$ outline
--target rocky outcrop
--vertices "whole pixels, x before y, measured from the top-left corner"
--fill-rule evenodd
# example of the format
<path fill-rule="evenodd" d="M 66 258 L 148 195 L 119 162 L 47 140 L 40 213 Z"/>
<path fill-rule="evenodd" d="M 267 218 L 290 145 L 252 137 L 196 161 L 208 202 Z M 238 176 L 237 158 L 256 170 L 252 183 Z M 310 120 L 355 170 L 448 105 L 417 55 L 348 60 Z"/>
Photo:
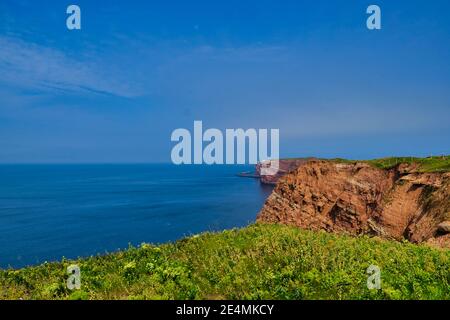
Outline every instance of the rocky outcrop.
<path fill-rule="evenodd" d="M 273 192 L 267 200 L 257 219 L 259 222 L 280 223 L 292 225 L 308 229 L 351 234 L 351 235 L 368 234 L 396 240 L 406 239 L 412 242 L 426 242 L 450 248 L 450 236 L 447 231 L 450 211 L 450 173 L 419 173 L 414 165 L 402 164 L 388 170 L 380 169 L 365 163 L 339 163 L 331 161 L 311 160 L 300 165 L 296 169 L 280 178 Z"/>
<path fill-rule="evenodd" d="M 256 174 L 260 179 L 261 183 L 271 185 L 275 185 L 281 177 L 294 170 L 311 160 L 313 160 L 316 158 L 299 158 L 297 159 L 284 159 L 278 160 L 278 170 L 276 174 L 272 175 L 261 175 L 261 173 L 263 166 L 274 166 L 271 161 L 259 163 L 256 166 Z"/>

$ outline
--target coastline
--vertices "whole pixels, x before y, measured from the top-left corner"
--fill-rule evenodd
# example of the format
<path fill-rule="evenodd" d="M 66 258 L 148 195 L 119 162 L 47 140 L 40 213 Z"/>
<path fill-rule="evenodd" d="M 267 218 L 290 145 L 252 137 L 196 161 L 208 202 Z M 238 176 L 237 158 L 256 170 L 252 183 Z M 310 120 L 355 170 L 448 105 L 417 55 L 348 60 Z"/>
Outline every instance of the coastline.
<path fill-rule="evenodd" d="M 381 234 L 354 234 L 319 228 L 308 229 L 302 226 L 290 225 L 271 212 L 272 221 L 258 218 L 256 223 L 244 227 L 215 232 L 204 232 L 160 245 L 144 244 L 113 253 L 76 259 L 70 259 L 17 269 L 0 269 L 0 286 L 5 289 L 0 293 L 0 299 L 95 299 L 252 299 L 441 299 L 450 300 L 450 289 L 448 275 L 450 271 L 450 249 L 431 246 L 427 243 L 416 244 L 385 237 Z M 273 199 L 278 204 L 285 200 L 276 197 L 277 193 L 287 195 L 294 190 L 299 190 L 302 195 L 311 192 L 300 189 L 315 179 L 333 184 L 339 181 L 325 175 L 335 172 L 351 172 L 350 180 L 344 179 L 346 187 L 351 186 L 353 191 L 366 187 L 355 174 L 359 173 L 365 178 L 370 177 L 367 171 L 385 176 L 400 177 L 405 181 L 394 185 L 402 187 L 409 183 L 422 185 L 429 184 L 438 192 L 447 183 L 448 173 L 449 158 L 432 158 L 408 162 L 374 159 L 370 163 L 346 160 L 309 160 L 284 175 L 260 212 L 273 208 Z M 383 288 L 371 292 L 364 284 L 367 276 L 366 269 L 374 263 L 383 270 Z M 83 281 L 79 291 L 66 288 L 67 268 L 74 265 L 80 268 Z M 281 212 L 287 216 L 289 210 L 276 208 L 276 212 Z M 288 202 L 291 207 L 295 207 L 296 199 L 292 198 Z M 449 199 L 444 192 L 443 199 Z"/>

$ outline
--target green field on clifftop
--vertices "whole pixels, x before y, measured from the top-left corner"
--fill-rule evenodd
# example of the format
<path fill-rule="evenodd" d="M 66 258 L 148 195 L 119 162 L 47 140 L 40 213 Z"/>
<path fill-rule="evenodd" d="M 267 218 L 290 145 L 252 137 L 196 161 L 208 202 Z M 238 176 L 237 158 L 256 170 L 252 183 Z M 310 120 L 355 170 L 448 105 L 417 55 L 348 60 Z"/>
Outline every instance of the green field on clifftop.
<path fill-rule="evenodd" d="M 390 169 L 398 165 L 403 163 L 410 164 L 418 164 L 418 172 L 450 172 L 450 156 L 434 156 L 432 157 L 423 158 L 413 157 L 392 157 L 382 158 L 370 160 L 351 160 L 336 158 L 338 159 L 329 159 L 332 161 L 347 163 L 365 162 L 378 168 L 383 169 Z"/>
<path fill-rule="evenodd" d="M 207 233 L 160 246 L 144 245 L 108 255 L 41 265 L 17 270 L 0 270 L 0 299 L 229 299 L 450 299 L 450 250 L 435 249 L 422 245 L 393 242 L 365 237 L 350 237 L 320 232 L 307 231 L 287 226 L 256 224 L 245 228 L 213 233 Z M 67 267 L 76 263 L 81 269 L 81 289 L 73 291 L 66 289 Z M 367 288 L 367 269 L 371 264 L 381 268 L 381 290 L 371 290 Z"/>
<path fill-rule="evenodd" d="M 403 163 L 410 164 L 418 164 L 417 171 L 420 172 L 450 172 L 450 155 L 442 155 L 440 156 L 432 156 L 424 158 L 414 157 L 390 157 L 367 160 L 355 160 L 340 158 L 334 158 L 330 159 L 326 158 L 315 158 L 311 157 L 307 158 L 285 158 L 281 160 L 301 160 L 316 159 L 335 162 L 342 163 L 356 163 L 360 162 L 367 163 L 375 167 L 382 169 L 389 169 L 393 168 L 398 165 Z"/>

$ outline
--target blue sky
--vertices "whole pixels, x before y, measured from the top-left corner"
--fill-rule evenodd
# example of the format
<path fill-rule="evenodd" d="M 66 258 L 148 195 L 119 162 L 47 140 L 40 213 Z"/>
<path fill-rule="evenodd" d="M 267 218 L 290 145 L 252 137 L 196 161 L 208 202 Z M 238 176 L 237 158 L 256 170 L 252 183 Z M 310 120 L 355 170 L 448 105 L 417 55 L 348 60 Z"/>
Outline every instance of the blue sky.
<path fill-rule="evenodd" d="M 303 156 L 365 158 L 399 155 L 450 154 L 450 2 L 446 0 L 424 1 L 328 1 L 132 1 L 46 1 L 0 0 L 0 163 L 105 162 L 169 162 L 172 145 L 170 134 L 176 128 L 192 128 L 194 120 L 201 120 L 206 128 L 280 128 L 281 156 Z M 371 4 L 380 5 L 382 12 L 382 31 L 369 31 L 366 27 L 366 8 Z M 69 31 L 66 27 L 66 7 L 71 4 L 79 5 L 82 12 L 82 31 Z"/>

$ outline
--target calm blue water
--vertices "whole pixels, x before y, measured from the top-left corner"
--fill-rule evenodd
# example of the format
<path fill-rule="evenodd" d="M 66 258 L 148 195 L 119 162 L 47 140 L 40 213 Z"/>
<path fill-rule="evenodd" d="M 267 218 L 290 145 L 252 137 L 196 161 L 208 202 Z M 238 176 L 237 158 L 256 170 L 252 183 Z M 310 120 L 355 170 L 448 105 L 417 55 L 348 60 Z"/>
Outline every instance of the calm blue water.
<path fill-rule="evenodd" d="M 244 166 L 176 166 L 168 164 L 152 165 L 0 165 L 0 267 L 19 267 L 49 261 L 59 260 L 63 257 L 72 258 L 108 252 L 145 242 L 159 243 L 178 239 L 184 236 L 204 231 L 224 229 L 243 226 L 254 220 L 272 188 L 259 185 L 259 180 L 234 176 L 237 172 L 252 170 Z"/>

